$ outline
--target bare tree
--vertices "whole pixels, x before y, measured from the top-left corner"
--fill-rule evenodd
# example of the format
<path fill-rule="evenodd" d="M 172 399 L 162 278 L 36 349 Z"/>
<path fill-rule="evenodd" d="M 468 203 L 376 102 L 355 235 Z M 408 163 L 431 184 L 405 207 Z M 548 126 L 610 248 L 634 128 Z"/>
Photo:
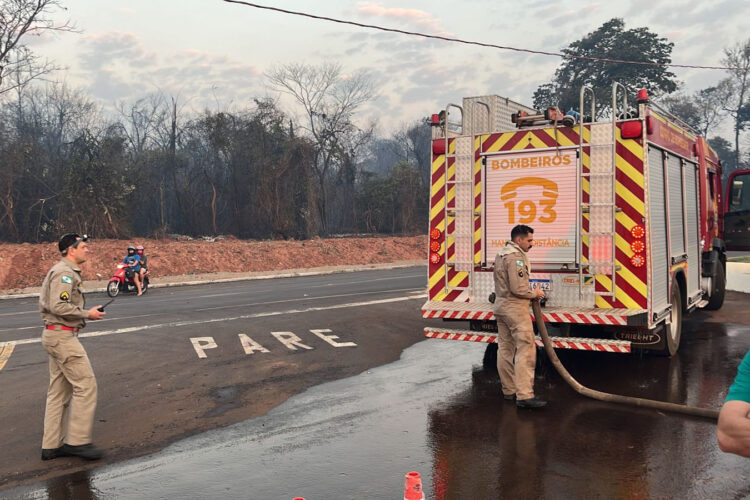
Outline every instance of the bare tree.
<path fill-rule="evenodd" d="M 311 135 L 316 147 L 313 165 L 319 184 L 318 208 L 323 235 L 328 233 L 328 215 L 326 182 L 336 167 L 344 135 L 357 128 L 352 121 L 357 110 L 364 104 L 375 97 L 375 92 L 372 77 L 363 71 L 350 75 L 344 75 L 340 63 L 326 63 L 318 66 L 296 63 L 275 67 L 267 76 L 274 89 L 293 97 L 302 108 L 305 116 L 305 122 L 301 127 Z"/>
<path fill-rule="evenodd" d="M 726 81 L 731 90 L 729 97 L 725 102 L 724 108 L 734 120 L 734 127 L 735 165 L 740 165 L 740 134 L 747 124 L 749 118 L 744 111 L 750 102 L 750 39 L 725 50 L 725 57 L 722 62 L 726 66 L 734 68 L 729 71 L 730 75 Z"/>
<path fill-rule="evenodd" d="M 46 32 L 55 31 L 74 31 L 74 27 L 67 21 L 59 23 L 52 19 L 51 13 L 59 9 L 64 9 L 61 2 L 57 0 L 0 0 L 0 94 L 24 85 L 33 79 L 57 69 L 53 64 L 48 61 L 39 59 L 24 43 L 24 39 L 28 36 L 39 36 Z M 8 85 L 5 78 L 14 74 L 13 82 Z"/>
<path fill-rule="evenodd" d="M 125 133 L 130 143 L 132 150 L 137 153 L 141 153 L 147 145 L 151 145 L 150 142 L 155 140 L 159 128 L 166 120 L 168 113 L 167 104 L 164 95 L 160 93 L 155 93 L 137 100 L 129 106 L 124 103 L 118 103 L 118 110 L 125 121 Z"/>

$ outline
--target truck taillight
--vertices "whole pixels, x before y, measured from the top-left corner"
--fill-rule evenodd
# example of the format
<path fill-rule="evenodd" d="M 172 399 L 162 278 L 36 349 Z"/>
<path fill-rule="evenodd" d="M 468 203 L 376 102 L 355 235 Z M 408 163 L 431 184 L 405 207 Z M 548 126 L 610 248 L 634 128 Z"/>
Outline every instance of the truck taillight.
<path fill-rule="evenodd" d="M 645 256 L 641 253 L 645 251 L 645 242 L 642 240 L 645 236 L 645 229 L 641 226 L 637 225 L 631 228 L 631 235 L 635 240 L 631 242 L 630 247 L 634 254 L 630 259 L 631 265 L 637 268 L 641 267 L 646 263 Z"/>
<path fill-rule="evenodd" d="M 430 234 L 430 238 L 433 240 L 437 240 L 441 237 L 442 233 L 439 229 L 435 228 L 431 230 Z"/>
<path fill-rule="evenodd" d="M 441 260 L 441 256 L 437 253 L 434 252 L 430 254 L 430 262 L 433 264 L 439 264 Z"/>
<path fill-rule="evenodd" d="M 438 252 L 440 249 L 441 245 L 439 241 L 431 241 L 430 246 L 430 250 L 433 252 Z"/>

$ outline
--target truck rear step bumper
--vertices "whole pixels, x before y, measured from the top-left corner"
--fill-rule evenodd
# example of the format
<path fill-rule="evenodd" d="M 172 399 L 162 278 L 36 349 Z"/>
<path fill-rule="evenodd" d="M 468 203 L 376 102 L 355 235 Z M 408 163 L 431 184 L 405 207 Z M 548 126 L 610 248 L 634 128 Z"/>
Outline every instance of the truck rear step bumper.
<path fill-rule="evenodd" d="M 543 312 L 543 318 L 544 322 L 559 323 L 588 324 L 631 326 L 647 326 L 647 310 L 641 309 L 612 309 L 590 308 L 544 307 Z M 422 318 L 436 318 L 466 320 L 495 320 L 494 314 L 490 303 L 427 301 L 422 307 Z"/>
<path fill-rule="evenodd" d="M 567 337 L 550 337 L 555 348 L 620 353 L 631 353 L 631 342 L 626 341 L 602 339 Z M 484 334 L 469 330 L 457 330 L 427 327 L 424 330 L 425 337 L 448 340 L 457 340 L 475 342 L 494 343 L 497 339 L 497 334 Z M 538 336 L 535 338 L 537 346 L 543 346 L 542 339 Z"/>

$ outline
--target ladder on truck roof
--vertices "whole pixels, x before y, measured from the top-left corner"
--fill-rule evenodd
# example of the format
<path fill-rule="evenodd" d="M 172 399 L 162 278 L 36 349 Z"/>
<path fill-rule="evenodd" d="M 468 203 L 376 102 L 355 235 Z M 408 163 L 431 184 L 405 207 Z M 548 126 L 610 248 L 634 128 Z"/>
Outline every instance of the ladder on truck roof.
<path fill-rule="evenodd" d="M 622 101 L 623 113 L 627 113 L 627 89 L 621 84 L 614 81 L 612 91 L 612 122 L 595 123 L 596 111 L 595 94 L 592 87 L 587 85 L 582 87 L 580 93 L 579 144 L 579 155 L 581 182 L 588 181 L 589 200 L 581 203 L 583 214 L 588 214 L 588 229 L 581 223 L 577 247 L 577 255 L 581 262 L 578 267 L 579 277 L 579 296 L 583 296 L 583 286 L 584 276 L 611 275 L 611 290 L 597 291 L 594 287 L 594 295 L 614 298 L 616 293 L 616 278 L 618 267 L 616 263 L 616 215 L 621 209 L 616 206 L 616 157 L 618 102 L 617 98 L 618 90 L 622 90 Z M 590 137 L 586 145 L 589 149 L 589 167 L 587 171 L 582 168 L 584 157 L 584 107 L 586 94 L 590 94 L 591 112 Z M 588 261 L 583 262 L 583 246 L 584 238 L 588 246 Z"/>
<path fill-rule="evenodd" d="M 455 150 L 452 155 L 447 145 L 448 137 L 446 133 L 446 163 L 449 163 L 452 156 L 454 173 L 452 177 L 448 175 L 449 169 L 446 164 L 446 200 L 453 200 L 452 208 L 447 201 L 445 207 L 445 231 L 446 243 L 453 246 L 452 254 L 446 251 L 446 265 L 458 272 L 468 272 L 469 286 L 463 287 L 451 285 L 449 273 L 445 273 L 445 289 L 450 290 L 469 290 L 473 296 L 474 238 L 474 223 L 477 217 L 481 217 L 481 213 L 474 209 L 474 188 L 475 184 L 474 173 L 474 136 L 479 129 L 484 133 L 489 133 L 491 118 L 489 105 L 481 101 L 475 101 L 472 105 L 471 114 L 471 123 L 467 124 L 463 110 L 460 106 L 453 104 L 446 105 L 446 127 L 448 126 L 449 108 L 454 107 L 461 111 L 462 123 L 450 122 L 454 125 L 460 125 L 461 129 L 459 136 L 455 138 Z M 487 119 L 478 127 L 478 114 L 475 109 L 476 105 L 485 108 Z"/>

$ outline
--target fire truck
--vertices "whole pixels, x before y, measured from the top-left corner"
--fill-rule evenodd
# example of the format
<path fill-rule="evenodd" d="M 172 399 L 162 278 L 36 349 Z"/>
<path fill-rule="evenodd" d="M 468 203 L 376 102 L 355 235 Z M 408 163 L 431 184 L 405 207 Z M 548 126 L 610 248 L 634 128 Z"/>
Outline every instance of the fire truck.
<path fill-rule="evenodd" d="M 490 296 L 494 289 L 493 258 L 509 238 L 512 226 L 523 224 L 533 227 L 535 244 L 528 254 L 531 263 L 530 284 L 546 291 L 543 315 L 558 348 L 627 353 L 645 349 L 672 356 L 679 349 L 683 314 L 699 309 L 719 310 L 724 300 L 726 277 L 726 246 L 723 240 L 723 212 L 720 161 L 705 139 L 651 100 L 645 88 L 634 93 L 621 84 L 613 84 L 611 110 L 597 109 L 595 92 L 587 85 L 580 90 L 580 108 L 564 114 L 555 108 L 539 111 L 496 95 L 466 98 L 432 116 L 432 154 L 428 264 L 428 299 L 422 307 L 422 317 L 469 322 L 469 329 L 424 328 L 428 338 L 494 343 L 496 328 Z M 601 113 L 610 118 L 596 120 Z"/>

